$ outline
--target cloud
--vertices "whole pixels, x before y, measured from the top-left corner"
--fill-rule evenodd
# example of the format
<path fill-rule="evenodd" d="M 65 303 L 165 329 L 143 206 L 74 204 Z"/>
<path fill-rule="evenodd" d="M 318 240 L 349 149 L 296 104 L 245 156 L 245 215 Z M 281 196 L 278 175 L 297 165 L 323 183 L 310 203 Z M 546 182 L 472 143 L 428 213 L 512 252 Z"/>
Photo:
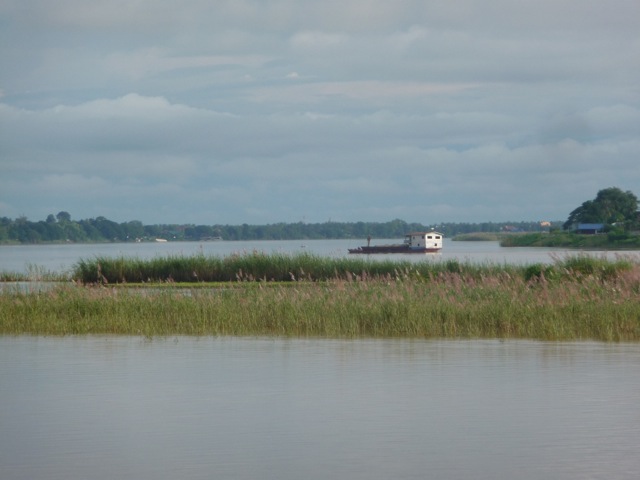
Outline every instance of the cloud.
<path fill-rule="evenodd" d="M 621 0 L 614 6 L 593 0 L 550 1 L 462 0 L 455 2 L 356 0 L 316 2 L 287 0 L 210 2 L 202 0 L 79 1 L 7 0 L 1 4 L 0 59 L 0 215 L 46 217 L 52 205 L 77 217 L 110 214 L 117 220 L 253 223 L 298 220 L 385 220 L 396 217 L 419 221 L 526 219 L 559 219 L 601 189 L 612 185 L 633 191 L 640 182 L 638 169 L 640 108 L 636 79 L 640 78 L 640 35 L 637 28 L 640 3 Z"/>
<path fill-rule="evenodd" d="M 313 31 L 303 31 L 293 35 L 290 41 L 292 48 L 296 49 L 300 49 L 306 52 L 310 50 L 327 49 L 336 49 L 346 42 L 348 37 L 344 34 Z"/>
<path fill-rule="evenodd" d="M 257 68 L 271 59 L 263 55 L 205 55 L 173 56 L 169 53 L 156 48 L 128 52 L 119 52 L 111 54 L 104 60 L 104 69 L 113 72 L 118 72 L 122 75 L 134 79 L 139 79 L 164 73 L 185 70 L 221 68 Z"/>
<path fill-rule="evenodd" d="M 63 174 L 49 174 L 34 182 L 33 187 L 46 194 L 57 194 L 60 192 L 72 192 L 76 195 L 84 197 L 90 197 L 98 192 L 103 191 L 110 186 L 107 182 L 97 176 L 87 177 L 83 175 L 71 173 Z"/>
<path fill-rule="evenodd" d="M 40 111 L 30 111 L 4 106 L 0 111 L 10 127 L 2 146 L 9 154 L 5 165 L 18 174 L 35 178 L 22 185 L 55 199 L 66 195 L 73 204 L 83 197 L 95 202 L 116 194 L 121 199 L 151 199 L 161 205 L 212 202 L 230 211 L 232 216 L 257 215 L 256 204 L 266 205 L 270 222 L 294 213 L 286 198 L 296 198 L 295 205 L 308 217 L 328 206 L 336 211 L 317 216 L 357 220 L 358 216 L 405 211 L 409 215 L 445 218 L 443 212 L 468 221 L 480 214 L 518 219 L 517 211 L 528 213 L 527 218 L 552 218 L 562 192 L 574 189 L 579 199 L 579 188 L 564 184 L 591 185 L 594 177 L 613 185 L 621 174 L 627 179 L 637 178 L 636 161 L 640 145 L 630 128 L 625 136 L 617 127 L 638 118 L 637 109 L 617 106 L 591 109 L 578 116 L 592 123 L 589 136 L 576 135 L 576 128 L 555 128 L 568 134 L 540 143 L 516 145 L 526 140 L 529 123 L 506 115 L 469 112 L 415 115 L 383 110 L 367 115 L 325 115 L 317 113 L 237 116 L 170 103 L 166 98 L 130 94 L 119 98 L 95 100 L 74 106 L 63 105 Z M 627 139 L 623 142 L 606 139 L 610 129 Z M 437 201 L 416 201 L 422 192 L 429 192 Z M 18 134 L 29 126 L 29 138 Z M 19 189 L 6 187 L 4 192 L 19 193 Z M 503 142 L 511 137 L 515 147 Z M 345 216 L 344 204 L 351 205 Z"/>

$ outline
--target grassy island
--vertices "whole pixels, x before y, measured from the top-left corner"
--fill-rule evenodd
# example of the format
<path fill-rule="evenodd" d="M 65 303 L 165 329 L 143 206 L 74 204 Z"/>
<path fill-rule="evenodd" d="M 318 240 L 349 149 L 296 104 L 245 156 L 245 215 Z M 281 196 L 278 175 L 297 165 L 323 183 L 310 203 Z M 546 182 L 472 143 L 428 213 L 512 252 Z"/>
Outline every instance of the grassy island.
<path fill-rule="evenodd" d="M 160 258 L 151 260 L 101 258 L 79 262 L 68 281 L 46 291 L 3 290 L 0 294 L 0 334 L 69 335 L 96 334 L 118 334 L 152 336 L 181 335 L 227 335 L 274 336 L 452 338 L 524 338 L 556 340 L 640 341 L 640 265 L 636 260 L 622 257 L 614 261 L 584 256 L 562 258 L 550 265 L 535 264 L 526 266 L 478 265 L 453 261 L 412 263 L 358 259 L 333 259 L 308 255 L 268 255 L 255 253 L 221 258 L 197 256 Z"/>
<path fill-rule="evenodd" d="M 504 235 L 500 237 L 500 245 L 504 247 L 552 247 L 582 249 L 621 250 L 640 250 L 640 235 L 633 235 L 621 233 L 607 233 L 592 235 L 581 234 L 570 232 L 555 232 L 551 233 L 534 233 L 514 234 Z"/>

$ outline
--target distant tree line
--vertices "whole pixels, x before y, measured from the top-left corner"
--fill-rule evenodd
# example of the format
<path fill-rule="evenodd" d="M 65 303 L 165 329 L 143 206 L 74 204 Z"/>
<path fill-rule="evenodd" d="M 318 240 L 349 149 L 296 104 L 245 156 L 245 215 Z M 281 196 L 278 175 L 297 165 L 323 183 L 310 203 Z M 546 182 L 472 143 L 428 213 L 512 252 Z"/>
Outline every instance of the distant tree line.
<path fill-rule="evenodd" d="M 263 225 L 218 225 L 166 224 L 144 225 L 138 220 L 119 223 L 100 217 L 81 220 L 72 220 L 70 213 L 62 211 L 56 215 L 50 214 L 45 220 L 33 222 L 23 216 L 14 220 L 6 217 L 0 217 L 0 243 L 15 243 L 26 244 L 49 243 L 131 242 L 142 241 L 153 241 L 158 238 L 174 241 L 241 240 L 335 239 L 356 238 L 398 238 L 411 231 L 437 230 L 449 237 L 463 233 L 513 231 L 533 232 L 549 229 L 549 225 L 542 227 L 539 222 L 444 223 L 429 225 L 410 223 L 397 219 L 386 222 L 369 222 L 279 223 Z M 553 222 L 551 227 L 560 227 L 560 222 Z"/>

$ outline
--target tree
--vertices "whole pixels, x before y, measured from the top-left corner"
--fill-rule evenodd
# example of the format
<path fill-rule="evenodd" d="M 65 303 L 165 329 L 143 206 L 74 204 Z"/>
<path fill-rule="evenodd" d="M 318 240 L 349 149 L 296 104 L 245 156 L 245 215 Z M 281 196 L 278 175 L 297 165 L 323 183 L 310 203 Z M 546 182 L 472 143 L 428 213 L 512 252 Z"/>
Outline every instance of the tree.
<path fill-rule="evenodd" d="M 127 240 L 132 240 L 144 237 L 144 227 L 142 222 L 134 220 L 129 222 L 121 223 L 120 225 L 125 236 Z"/>
<path fill-rule="evenodd" d="M 71 220 L 71 216 L 68 212 L 64 211 L 60 211 L 56 216 L 56 217 L 59 222 L 70 222 Z"/>
<path fill-rule="evenodd" d="M 121 241 L 126 239 L 126 235 L 123 234 L 122 227 L 117 223 L 113 221 L 109 220 L 102 216 L 98 216 L 92 223 L 92 224 L 101 234 L 104 238 L 110 241 Z"/>
<path fill-rule="evenodd" d="M 624 192 L 615 186 L 607 189 L 600 190 L 594 200 L 585 201 L 582 205 L 571 212 L 567 220 L 563 225 L 564 229 L 570 229 L 574 224 L 581 223 L 601 223 L 607 225 L 611 225 L 615 223 L 619 223 L 627 225 L 632 225 L 637 221 L 638 203 L 638 198 L 630 191 Z"/>

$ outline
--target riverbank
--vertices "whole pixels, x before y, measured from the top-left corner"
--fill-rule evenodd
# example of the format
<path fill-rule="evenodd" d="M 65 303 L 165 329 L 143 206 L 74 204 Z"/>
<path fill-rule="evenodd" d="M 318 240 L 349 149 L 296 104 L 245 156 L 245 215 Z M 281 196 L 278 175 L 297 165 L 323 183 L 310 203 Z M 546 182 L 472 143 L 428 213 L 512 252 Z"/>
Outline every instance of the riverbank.
<path fill-rule="evenodd" d="M 452 241 L 471 242 L 499 241 L 507 234 L 496 232 L 474 232 L 472 233 L 466 233 L 455 235 L 452 239 Z"/>
<path fill-rule="evenodd" d="M 579 234 L 567 232 L 556 232 L 552 233 L 529 233 L 501 235 L 499 238 L 501 247 L 550 247 L 580 249 L 611 250 L 640 250 L 640 235 L 632 235 L 613 233 L 608 233 L 592 235 Z"/>
<path fill-rule="evenodd" d="M 189 335 L 280 336 L 350 338 L 370 337 L 443 338 L 521 338 L 559 340 L 640 341 L 640 264 L 622 259 L 614 261 L 575 256 L 549 265 L 534 264 L 525 267 L 481 266 L 452 262 L 422 270 L 415 265 L 395 268 L 392 272 L 349 271 L 322 279 L 314 277 L 312 271 L 292 270 L 287 281 L 269 281 L 247 268 L 232 281 L 215 284 L 200 282 L 180 284 L 175 282 L 139 284 L 63 284 L 45 292 L 5 292 L 0 295 L 0 334 L 66 335 L 113 334 L 152 336 Z"/>

